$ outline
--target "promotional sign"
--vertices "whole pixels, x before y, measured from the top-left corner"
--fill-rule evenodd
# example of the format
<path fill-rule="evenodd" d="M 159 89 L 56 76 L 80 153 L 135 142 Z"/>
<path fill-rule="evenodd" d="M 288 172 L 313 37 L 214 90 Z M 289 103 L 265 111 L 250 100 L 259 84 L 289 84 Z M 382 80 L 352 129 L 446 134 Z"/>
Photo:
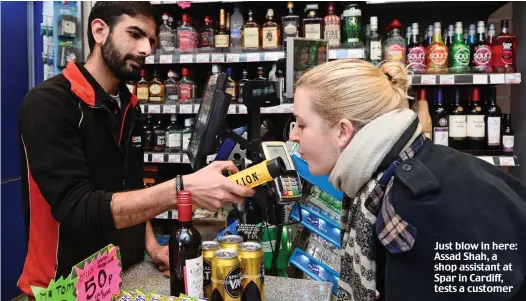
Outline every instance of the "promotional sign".
<path fill-rule="evenodd" d="M 30 286 L 34 295 L 36 301 L 76 301 L 75 290 L 77 279 L 72 279 L 71 275 L 66 278 L 60 277 L 56 282 L 52 280 L 47 288 L 43 288 L 34 286 Z"/>

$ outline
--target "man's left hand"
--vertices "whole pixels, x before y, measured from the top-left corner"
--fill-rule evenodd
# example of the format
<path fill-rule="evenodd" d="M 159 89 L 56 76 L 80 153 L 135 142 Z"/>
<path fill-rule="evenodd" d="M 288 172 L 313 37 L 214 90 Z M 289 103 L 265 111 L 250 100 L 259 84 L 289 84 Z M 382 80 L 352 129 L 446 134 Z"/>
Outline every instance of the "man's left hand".
<path fill-rule="evenodd" d="M 157 246 L 151 249 L 148 253 L 148 254 L 155 264 L 158 266 L 159 270 L 163 272 L 166 277 L 170 277 L 169 260 L 169 250 L 168 246 L 164 246 L 158 245 Z"/>

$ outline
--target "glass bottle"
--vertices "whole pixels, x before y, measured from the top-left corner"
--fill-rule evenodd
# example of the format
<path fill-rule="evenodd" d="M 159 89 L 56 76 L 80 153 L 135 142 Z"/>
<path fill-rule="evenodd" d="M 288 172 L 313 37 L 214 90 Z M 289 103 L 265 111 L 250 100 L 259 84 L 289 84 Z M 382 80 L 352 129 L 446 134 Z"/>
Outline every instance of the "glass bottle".
<path fill-rule="evenodd" d="M 160 26 L 159 31 L 159 44 L 161 51 L 166 53 L 173 52 L 175 48 L 175 41 L 176 41 L 173 29 L 168 25 L 169 18 L 168 14 L 164 13 L 162 16 L 163 24 Z"/>
<path fill-rule="evenodd" d="M 491 51 L 491 47 L 486 40 L 485 27 L 484 21 L 478 21 L 477 28 L 478 38 L 476 42 L 472 47 L 471 54 L 471 68 L 472 72 L 477 73 L 489 73 L 492 71 L 491 62 L 491 58 L 492 54 Z"/>
<path fill-rule="evenodd" d="M 242 31 L 244 23 L 244 19 L 242 15 L 239 10 L 239 7 L 236 6 L 233 14 L 230 21 L 230 35 L 231 47 L 238 48 L 238 47 L 242 47 Z"/>
<path fill-rule="evenodd" d="M 230 23 L 231 17 L 230 19 L 231 15 L 230 12 L 227 12 L 226 15 L 225 23 L 226 27 L 226 31 L 229 36 L 230 36 L 231 32 L 231 27 L 230 29 L 231 21 Z"/>
<path fill-rule="evenodd" d="M 418 23 L 413 23 L 411 29 L 411 38 L 407 50 L 407 55 L 406 62 L 407 68 L 415 73 L 425 73 L 426 68 L 425 63 L 425 56 L 426 52 L 425 48 L 419 41 L 419 32 Z"/>
<path fill-rule="evenodd" d="M 164 152 L 165 150 L 165 130 L 162 124 L 162 120 L 163 119 L 159 118 L 156 125 L 153 128 L 153 151 L 156 152 Z"/>
<path fill-rule="evenodd" d="M 164 103 L 169 104 L 174 104 L 176 103 L 178 99 L 177 86 L 176 74 L 173 70 L 169 70 L 167 76 L 168 76 L 166 80 L 164 82 Z"/>
<path fill-rule="evenodd" d="M 187 68 L 182 68 L 182 77 L 180 81 L 179 80 L 178 90 L 179 102 L 182 103 L 191 103 L 193 99 L 193 98 L 195 98 L 194 92 L 195 94 L 195 82 L 192 80 L 188 78 L 189 74 L 189 72 Z"/>
<path fill-rule="evenodd" d="M 425 38 L 423 44 L 426 48 L 430 45 L 432 44 L 433 35 L 434 29 L 433 25 L 429 25 L 426 32 Z"/>
<path fill-rule="evenodd" d="M 192 27 L 190 17 L 186 14 L 182 14 L 182 21 L 181 25 L 177 29 L 177 37 L 179 49 L 182 52 L 194 52 L 197 47 L 198 41 L 198 34 L 195 28 Z"/>
<path fill-rule="evenodd" d="M 517 41 L 516 36 L 510 33 L 508 27 L 508 20 L 501 20 L 501 33 L 496 37 L 496 41 L 494 46 L 492 50 L 493 54 L 493 62 L 494 72 L 499 73 L 512 73 L 517 72 L 516 56 L 517 46 Z"/>
<path fill-rule="evenodd" d="M 243 103 L 243 87 L 248 79 L 248 73 L 246 69 L 243 69 L 242 74 L 242 78 L 239 80 L 238 85 L 239 89 L 238 96 L 238 103 Z"/>
<path fill-rule="evenodd" d="M 231 101 L 232 103 L 236 103 L 237 101 L 237 97 L 238 89 L 237 82 L 232 79 L 232 69 L 233 68 L 229 67 L 226 69 L 227 75 L 228 73 L 227 86 L 225 92 L 230 95 L 231 95 Z"/>
<path fill-rule="evenodd" d="M 473 150 L 483 150 L 485 146 L 485 118 L 484 114 L 480 105 L 480 93 L 479 88 L 473 88 L 471 101 L 468 108 L 467 113 L 467 135 L 468 149 Z"/>
<path fill-rule="evenodd" d="M 166 152 L 177 152 L 181 151 L 182 141 L 182 130 L 177 122 L 177 115 L 173 114 L 170 117 L 170 124 L 166 127 L 165 136 L 165 141 L 166 145 L 165 148 Z"/>
<path fill-rule="evenodd" d="M 164 100 L 164 87 L 163 83 L 159 80 L 157 72 L 154 69 L 153 78 L 149 84 L 149 101 L 156 104 L 162 104 Z"/>
<path fill-rule="evenodd" d="M 149 100 L 149 83 L 147 79 L 146 78 L 146 71 L 145 69 L 141 69 L 140 74 L 141 78 L 137 83 L 137 96 L 140 102 L 148 102 Z"/>
<path fill-rule="evenodd" d="M 435 103 L 435 107 L 431 115 L 432 119 L 433 129 L 433 140 L 434 144 L 448 146 L 448 142 L 449 138 L 448 134 L 449 132 L 448 119 L 448 115 L 447 111 L 443 106 L 443 91 L 439 88 L 437 91 L 437 97 Z M 425 89 L 420 90 L 424 92 L 424 98 L 425 96 Z"/>
<path fill-rule="evenodd" d="M 215 36 L 215 47 L 218 48 L 228 48 L 230 44 L 229 39 L 229 35 L 226 28 L 225 23 L 225 11 L 224 9 L 220 9 L 220 23 L 219 28 Z"/>
<path fill-rule="evenodd" d="M 400 31 L 401 25 L 397 19 L 395 19 L 388 25 L 389 33 L 389 37 L 385 41 L 383 51 L 383 59 L 386 61 L 397 61 L 405 64 L 406 51 L 404 38 L 400 35 Z"/>
<path fill-rule="evenodd" d="M 144 148 L 145 152 L 151 152 L 153 149 L 153 144 L 154 146 L 153 139 L 153 115 L 149 114 L 145 116 L 147 120 L 146 122 L 143 126 L 144 135 Z"/>
<path fill-rule="evenodd" d="M 494 59 L 494 54 L 493 50 L 496 45 L 497 40 L 496 39 L 496 35 L 495 24 L 489 24 L 488 27 L 488 32 L 486 41 L 489 46 L 491 50 L 491 59 L 490 64 L 492 72 L 495 72 Z"/>
<path fill-rule="evenodd" d="M 324 39 L 328 41 L 328 46 L 331 48 L 339 48 L 341 44 L 340 33 L 340 17 L 334 14 L 334 3 L 330 2 L 328 5 L 328 14 L 324 18 Z"/>
<path fill-rule="evenodd" d="M 188 150 L 188 147 L 191 137 L 194 127 L 194 123 L 195 123 L 193 118 L 188 118 L 184 120 L 185 127 L 182 131 L 182 147 L 185 152 Z"/>
<path fill-rule="evenodd" d="M 447 33 L 447 37 L 445 41 L 445 45 L 448 47 L 450 47 L 454 42 L 454 25 L 449 25 L 448 28 Z"/>
<path fill-rule="evenodd" d="M 249 9 L 248 14 L 248 18 L 247 22 L 243 27 L 243 32 L 242 47 L 247 48 L 251 48 L 256 49 L 260 47 L 260 29 L 259 24 L 254 21 L 253 17 L 253 13 L 251 9 Z"/>
<path fill-rule="evenodd" d="M 487 149 L 491 151 L 499 151 L 501 143 L 501 137 L 502 113 L 501 108 L 497 105 L 496 100 L 496 87 L 490 87 L 489 100 L 488 105 L 486 109 L 486 118 L 485 116 L 487 139 L 486 137 L 487 144 Z"/>
<path fill-rule="evenodd" d="M 346 38 L 345 42 L 349 44 L 349 46 L 356 46 L 360 44 L 360 37 L 362 28 L 361 27 L 361 10 L 359 9 L 357 4 L 350 4 L 345 6 L 343 13 L 343 23 L 344 28 L 343 30 L 345 34 Z"/>
<path fill-rule="evenodd" d="M 264 78 L 265 72 L 264 67 L 257 67 L 257 71 L 258 77 L 257 76 L 256 80 L 266 80 L 265 76 Z"/>
<path fill-rule="evenodd" d="M 266 19 L 267 17 L 267 21 L 263 24 L 262 29 L 262 48 L 267 49 L 274 49 L 279 48 L 280 34 L 280 29 L 279 25 L 275 22 L 273 20 L 274 13 L 273 9 L 268 9 Z"/>
<path fill-rule="evenodd" d="M 287 37 L 298 37 L 299 35 L 299 25 L 300 23 L 299 16 L 294 14 L 294 5 L 292 1 L 287 2 L 288 15 L 282 17 L 283 39 L 283 43 L 284 47 L 286 46 L 286 42 Z"/>
<path fill-rule="evenodd" d="M 205 26 L 201 29 L 200 34 L 200 40 L 199 47 L 204 48 L 211 48 L 215 46 L 215 33 L 212 25 L 212 21 L 210 17 L 209 16 L 205 16 L 204 20 Z"/>
<path fill-rule="evenodd" d="M 451 108 L 449 115 L 449 146 L 458 150 L 464 150 L 465 148 L 467 131 L 466 126 L 467 118 L 464 109 L 461 104 L 460 97 L 460 92 L 459 88 L 455 88 L 454 101 Z"/>
<path fill-rule="evenodd" d="M 426 59 L 427 73 L 448 73 L 448 50 L 442 40 L 441 30 L 441 26 L 440 22 L 435 22 L 433 29 L 432 43 L 427 47 L 426 52 Z"/>
<path fill-rule="evenodd" d="M 470 46 L 471 48 L 477 41 L 477 37 L 476 32 L 477 29 L 475 25 L 474 24 L 470 24 L 468 31 L 468 38 L 466 44 Z"/>
<path fill-rule="evenodd" d="M 370 19 L 370 31 L 368 41 L 368 46 L 367 46 L 369 57 L 370 62 L 376 65 L 382 60 L 382 53 L 381 36 L 377 33 L 378 25 L 378 21 L 376 16 L 372 16 Z"/>
<path fill-rule="evenodd" d="M 318 17 L 317 14 L 318 8 L 318 4 L 308 4 L 305 9 L 307 13 L 307 17 L 303 21 L 303 30 L 305 38 L 314 39 L 322 39 L 322 18 Z"/>
<path fill-rule="evenodd" d="M 455 39 L 453 44 L 449 48 L 449 73 L 469 73 L 470 53 L 470 47 L 464 42 L 462 28 L 462 22 L 456 22 L 455 27 Z"/>
<path fill-rule="evenodd" d="M 410 26 L 409 25 L 406 29 L 405 37 L 406 43 L 406 48 L 408 47 L 411 42 L 412 31 L 412 27 Z"/>
<path fill-rule="evenodd" d="M 504 154 L 506 154 L 510 155 L 514 153 L 514 132 L 512 126 L 511 114 L 504 114 L 503 117 L 502 139 L 502 150 Z"/>

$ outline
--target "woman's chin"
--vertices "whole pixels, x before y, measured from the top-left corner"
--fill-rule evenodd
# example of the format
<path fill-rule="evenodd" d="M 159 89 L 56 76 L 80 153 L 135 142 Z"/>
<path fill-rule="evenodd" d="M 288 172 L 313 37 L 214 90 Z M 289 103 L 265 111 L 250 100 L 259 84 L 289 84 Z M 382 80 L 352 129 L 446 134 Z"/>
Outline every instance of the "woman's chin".
<path fill-rule="evenodd" d="M 327 175 L 331 172 L 324 171 L 323 169 L 313 165 L 309 164 L 308 163 L 309 172 L 314 176 L 322 176 Z"/>

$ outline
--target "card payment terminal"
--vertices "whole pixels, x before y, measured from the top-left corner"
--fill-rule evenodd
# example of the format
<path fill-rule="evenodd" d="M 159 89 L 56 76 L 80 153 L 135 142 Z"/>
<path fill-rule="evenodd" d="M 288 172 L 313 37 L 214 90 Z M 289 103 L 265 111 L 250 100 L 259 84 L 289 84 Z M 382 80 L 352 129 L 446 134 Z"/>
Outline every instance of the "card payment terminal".
<path fill-rule="evenodd" d="M 265 159 L 269 160 L 278 157 L 282 158 L 286 167 L 286 171 L 281 177 L 276 177 L 273 182 L 275 191 L 278 197 L 277 204 L 287 204 L 300 201 L 302 189 L 300 179 L 297 173 L 293 162 L 284 142 L 275 141 L 261 142 L 262 149 Z"/>

